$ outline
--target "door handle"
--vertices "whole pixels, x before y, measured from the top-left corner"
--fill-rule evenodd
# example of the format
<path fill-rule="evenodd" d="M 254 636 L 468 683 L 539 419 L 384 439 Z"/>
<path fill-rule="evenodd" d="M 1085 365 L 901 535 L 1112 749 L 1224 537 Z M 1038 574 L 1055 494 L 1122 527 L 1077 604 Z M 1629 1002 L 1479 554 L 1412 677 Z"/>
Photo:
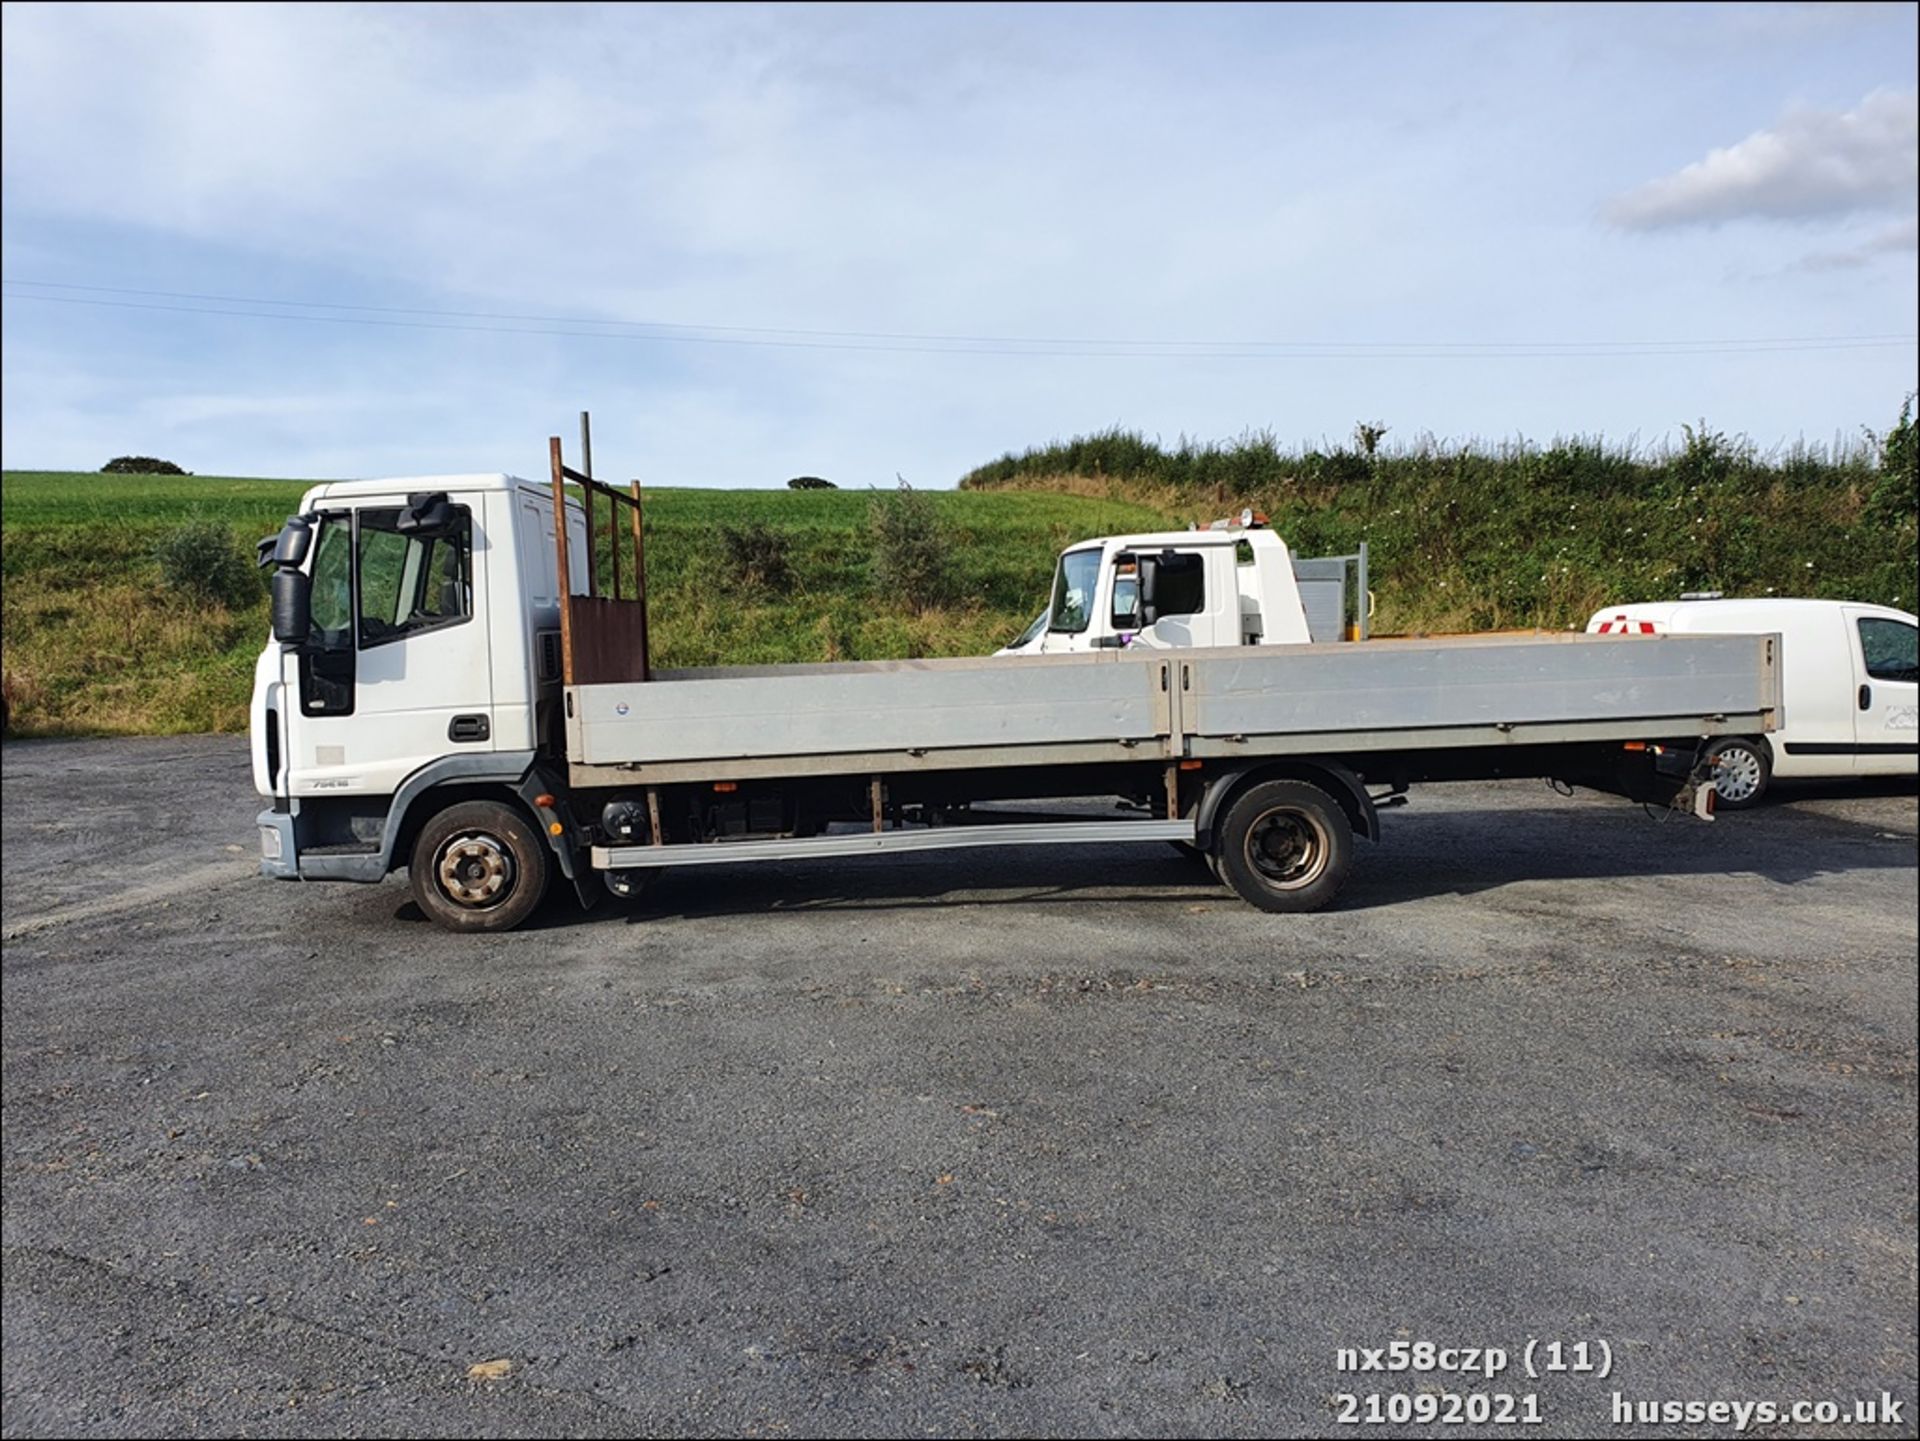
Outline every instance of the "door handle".
<path fill-rule="evenodd" d="M 1869 684 L 1863 683 L 1859 686 L 1858 695 L 1858 706 L 1860 710 L 1865 711 L 1871 709 L 1872 699 L 1872 690 Z"/>
<path fill-rule="evenodd" d="M 448 730 L 448 739 L 453 742 L 485 742 L 490 736 L 490 725 L 488 715 L 481 713 L 457 715 L 451 719 Z"/>

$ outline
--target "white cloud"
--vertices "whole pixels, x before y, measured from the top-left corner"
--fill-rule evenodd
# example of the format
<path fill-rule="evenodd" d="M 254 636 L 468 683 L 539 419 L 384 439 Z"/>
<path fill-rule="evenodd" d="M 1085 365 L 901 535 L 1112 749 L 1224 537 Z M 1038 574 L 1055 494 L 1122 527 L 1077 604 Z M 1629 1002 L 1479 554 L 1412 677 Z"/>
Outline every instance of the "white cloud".
<path fill-rule="evenodd" d="M 1915 93 L 1877 90 L 1850 111 L 1836 112 L 1800 107 L 1788 112 L 1774 128 L 1756 132 L 1732 146 L 1712 150 L 1705 158 L 1617 197 L 1608 210 L 1615 223 L 1629 229 L 1654 229 L 1752 218 L 1796 220 L 1912 206 L 1916 191 L 1916 166 L 1920 164 L 1920 104 Z"/>
<path fill-rule="evenodd" d="M 1909 220 L 1873 232 L 1858 244 L 1843 249 L 1818 251 L 1805 256 L 1798 264 L 1798 268 L 1817 271 L 1857 269 L 1885 257 L 1911 256 L 1920 246 L 1920 221 Z"/>

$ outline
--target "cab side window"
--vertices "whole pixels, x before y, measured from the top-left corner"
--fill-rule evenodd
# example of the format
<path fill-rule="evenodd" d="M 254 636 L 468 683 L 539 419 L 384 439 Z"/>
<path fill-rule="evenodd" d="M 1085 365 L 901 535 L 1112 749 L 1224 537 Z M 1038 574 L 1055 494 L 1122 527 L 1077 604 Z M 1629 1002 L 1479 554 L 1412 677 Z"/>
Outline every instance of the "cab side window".
<path fill-rule="evenodd" d="M 1197 614 L 1205 611 L 1204 562 L 1198 553 L 1176 552 L 1176 564 L 1162 564 L 1156 585 L 1156 610 L 1161 617 Z"/>
<path fill-rule="evenodd" d="M 427 537 L 402 533 L 398 528 L 401 510 L 363 510 L 359 516 L 358 573 L 360 608 L 359 640 L 363 648 L 385 643 L 426 630 L 461 623 L 472 616 L 471 563 L 471 513 L 464 507 L 455 507 L 460 523 L 452 534 Z"/>
<path fill-rule="evenodd" d="M 1151 557 L 1156 566 L 1154 608 L 1155 618 L 1198 614 L 1205 610 L 1204 558 L 1200 553 L 1170 551 Z M 1116 557 L 1111 608 L 1111 624 L 1117 629 L 1139 625 L 1140 598 L 1139 559 L 1129 552 Z"/>
<path fill-rule="evenodd" d="M 1871 678 L 1884 681 L 1913 683 L 1920 679 L 1920 633 L 1914 625 L 1884 618 L 1862 617 L 1857 623 L 1867 673 Z"/>

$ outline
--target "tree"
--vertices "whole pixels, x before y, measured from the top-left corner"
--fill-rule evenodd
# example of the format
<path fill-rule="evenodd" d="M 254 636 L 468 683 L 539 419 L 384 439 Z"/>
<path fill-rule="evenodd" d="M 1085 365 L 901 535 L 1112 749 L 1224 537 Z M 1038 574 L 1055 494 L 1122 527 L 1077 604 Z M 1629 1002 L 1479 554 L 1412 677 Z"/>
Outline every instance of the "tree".
<path fill-rule="evenodd" d="M 172 462 L 147 456 L 121 456 L 111 460 L 101 468 L 101 473 L 114 474 L 170 475 L 187 475 L 192 474 Z"/>
<path fill-rule="evenodd" d="M 869 504 L 869 528 L 874 546 L 873 573 L 877 589 L 921 611 L 948 600 L 952 591 L 951 538 L 931 498 L 899 478 L 896 492 L 875 492 Z"/>

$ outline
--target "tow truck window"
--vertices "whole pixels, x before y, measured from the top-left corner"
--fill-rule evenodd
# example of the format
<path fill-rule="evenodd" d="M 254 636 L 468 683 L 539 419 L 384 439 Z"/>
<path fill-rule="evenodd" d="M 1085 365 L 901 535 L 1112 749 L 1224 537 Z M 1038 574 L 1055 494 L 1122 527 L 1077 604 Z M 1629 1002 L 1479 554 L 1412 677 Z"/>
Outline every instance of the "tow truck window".
<path fill-rule="evenodd" d="M 1920 633 L 1914 625 L 1883 618 L 1863 617 L 1857 620 L 1867 675 L 1876 680 L 1912 683 L 1920 679 Z"/>
<path fill-rule="evenodd" d="M 1200 554 L 1189 552 L 1175 552 L 1177 564 L 1162 564 L 1156 582 L 1155 607 L 1158 616 L 1173 616 L 1197 614 L 1205 610 L 1204 563 Z"/>
<path fill-rule="evenodd" d="M 1160 559 L 1155 586 L 1155 618 L 1196 614 L 1205 610 L 1204 557 L 1196 552 L 1167 552 L 1165 558 Z M 1138 564 L 1133 554 L 1121 554 L 1116 560 L 1111 622 L 1116 629 L 1138 625 L 1139 595 Z"/>
<path fill-rule="evenodd" d="M 1078 634 L 1086 630 L 1091 620 L 1093 597 L 1099 573 L 1101 551 L 1094 549 L 1069 552 L 1062 556 L 1058 570 L 1051 608 L 1049 629 L 1055 633 Z"/>
<path fill-rule="evenodd" d="M 427 537 L 403 534 L 397 528 L 401 510 L 364 510 L 359 517 L 360 644 L 363 648 L 386 643 L 426 630 L 461 623 L 471 617 L 471 519 L 465 507 L 455 507 L 461 522 L 452 534 Z"/>

